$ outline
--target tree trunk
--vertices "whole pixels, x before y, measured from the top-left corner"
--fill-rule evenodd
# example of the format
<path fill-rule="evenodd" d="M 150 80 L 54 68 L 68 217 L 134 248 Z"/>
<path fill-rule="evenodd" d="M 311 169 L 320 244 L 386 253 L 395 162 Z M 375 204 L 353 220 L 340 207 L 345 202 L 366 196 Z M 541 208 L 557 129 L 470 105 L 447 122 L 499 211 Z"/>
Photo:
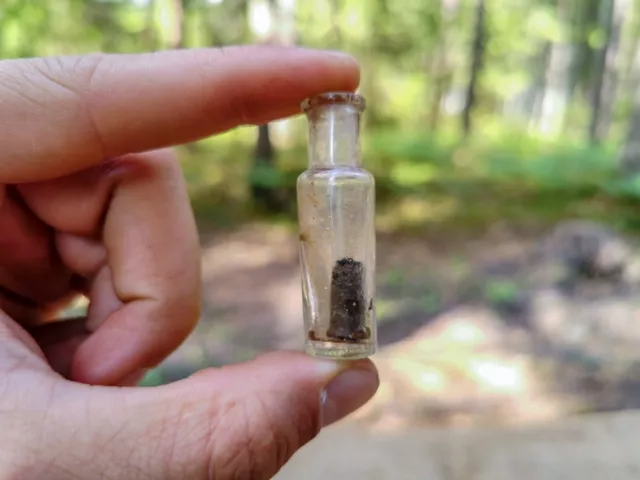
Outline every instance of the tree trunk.
<path fill-rule="evenodd" d="M 92 24 L 98 27 L 102 37 L 101 44 L 101 50 L 104 52 L 114 52 L 118 51 L 118 36 L 120 28 L 118 24 L 114 19 L 114 5 L 107 3 L 88 2 L 85 6 L 84 16 L 88 24 Z"/>
<path fill-rule="evenodd" d="M 472 43 L 471 56 L 472 60 L 471 62 L 465 104 L 463 109 L 462 128 L 465 137 L 471 133 L 471 115 L 475 104 L 478 79 L 483 65 L 485 45 L 485 4 L 484 0 L 476 0 L 475 26 L 474 39 Z"/>
<path fill-rule="evenodd" d="M 640 90 L 640 43 L 637 39 L 640 34 L 640 21 L 631 33 L 625 54 L 625 64 L 621 74 L 622 80 L 619 87 L 619 95 L 625 104 L 633 103 L 636 96 L 636 92 Z"/>
<path fill-rule="evenodd" d="M 617 56 L 620 39 L 620 31 L 624 13 L 621 8 L 623 0 L 603 0 L 601 18 L 601 25 L 606 33 L 604 43 L 596 53 L 596 60 L 594 64 L 594 82 L 591 100 L 591 118 L 589 128 L 589 141 L 594 145 L 598 144 L 606 137 L 609 127 L 612 107 L 614 102 L 617 83 Z"/>
<path fill-rule="evenodd" d="M 572 99 L 576 91 L 583 94 L 587 101 L 592 88 L 593 66 L 595 58 L 593 46 L 589 42 L 594 30 L 604 27 L 603 11 L 605 4 L 608 0 L 588 0 L 577 2 L 570 2 L 569 10 L 564 19 L 567 23 L 569 41 L 572 46 L 572 56 L 569 68 L 569 80 L 570 84 L 568 98 Z"/>
<path fill-rule="evenodd" d="M 338 46 L 342 45 L 343 41 L 343 37 L 341 28 L 339 20 L 339 16 L 340 0 L 329 0 L 329 5 L 331 10 L 330 20 L 332 25 L 331 29 L 333 42 L 332 43 Z"/>
<path fill-rule="evenodd" d="M 430 77 L 431 75 L 433 88 L 431 94 L 429 109 L 429 128 L 433 133 L 437 130 L 441 114 L 441 107 L 442 99 L 450 85 L 452 75 L 451 66 L 448 60 L 450 43 L 449 33 L 451 24 L 460 4 L 457 0 L 441 0 L 440 7 L 440 26 L 439 30 L 438 41 L 428 73 Z"/>
<path fill-rule="evenodd" d="M 276 176 L 272 174 L 275 167 L 274 163 L 275 159 L 275 150 L 271 141 L 269 124 L 263 124 L 258 127 L 258 136 L 253 159 L 251 190 L 252 201 L 264 211 L 270 213 L 279 213 L 285 208 L 280 193 L 280 185 L 274 185 L 273 180 Z"/>
<path fill-rule="evenodd" d="M 157 49 L 158 43 L 155 19 L 155 0 L 149 0 L 146 9 L 145 27 L 142 33 L 143 42 L 148 50 L 153 51 Z"/>
<path fill-rule="evenodd" d="M 620 52 L 620 67 L 619 71 L 620 81 L 619 89 L 620 97 L 623 97 L 622 101 L 626 102 L 633 99 L 637 83 L 639 58 L 640 54 L 640 42 L 637 41 L 640 36 L 640 21 L 637 20 L 638 12 L 635 7 L 630 15 L 627 9 L 624 20 L 625 26 L 623 29 L 626 33 L 621 41 Z M 630 9 L 628 0 L 624 6 L 619 7 L 624 8 Z"/>
<path fill-rule="evenodd" d="M 275 35 L 276 41 L 280 44 L 286 46 L 291 46 L 295 45 L 297 38 L 295 15 L 295 0 L 275 0 L 275 3 L 277 11 L 277 25 Z"/>
<path fill-rule="evenodd" d="M 565 39 L 552 43 L 548 62 L 545 83 L 545 90 L 541 105 L 539 130 L 544 133 L 555 133 L 563 126 L 566 110 L 569 102 L 572 84 L 571 70 L 574 51 L 574 46 Z M 559 22 L 566 27 L 570 13 L 570 4 L 565 0 L 557 0 L 557 17 Z"/>
<path fill-rule="evenodd" d="M 528 123 L 529 128 L 533 129 L 542 123 L 542 108 L 546 92 L 547 86 L 546 66 L 548 65 L 552 48 L 552 44 L 546 41 L 538 56 L 534 61 L 536 77 L 532 85 L 534 93 L 533 105 Z"/>
<path fill-rule="evenodd" d="M 251 192 L 253 202 L 263 208 L 270 213 L 280 213 L 286 207 L 281 185 L 274 185 L 269 179 L 278 178 L 275 162 L 276 154 L 271 138 L 269 125 L 265 124 L 258 127 L 258 137 L 253 159 Z M 249 18 L 253 19 L 252 29 L 254 36 L 260 43 L 269 44 L 291 45 L 295 44 L 295 21 L 294 14 L 295 0 L 254 0 L 248 5 L 253 11 Z"/>
<path fill-rule="evenodd" d="M 167 42 L 168 48 L 173 49 L 182 48 L 183 42 L 184 10 L 184 0 L 170 0 L 170 12 L 172 20 L 169 28 Z"/>
<path fill-rule="evenodd" d="M 640 96 L 636 95 L 636 102 L 630 116 L 626 139 L 620 155 L 620 163 L 624 172 L 632 174 L 640 173 Z"/>
<path fill-rule="evenodd" d="M 640 84 L 639 80 L 640 76 L 640 43 L 637 39 L 637 35 L 640 31 L 640 24 L 636 24 L 632 30 L 631 44 L 629 49 L 626 69 L 625 88 L 625 100 L 633 100 L 633 108 L 628 121 L 627 134 L 622 148 L 620 154 L 620 162 L 623 172 L 634 174 L 640 173 Z"/>
<path fill-rule="evenodd" d="M 433 90 L 431 95 L 429 111 L 429 128 L 432 134 L 437 131 L 440 118 L 442 97 L 446 91 L 447 85 L 448 84 L 446 75 L 443 71 L 445 67 L 443 64 L 444 62 L 444 53 L 439 49 L 436 53 L 431 69 L 434 77 L 432 82 L 433 86 Z"/>

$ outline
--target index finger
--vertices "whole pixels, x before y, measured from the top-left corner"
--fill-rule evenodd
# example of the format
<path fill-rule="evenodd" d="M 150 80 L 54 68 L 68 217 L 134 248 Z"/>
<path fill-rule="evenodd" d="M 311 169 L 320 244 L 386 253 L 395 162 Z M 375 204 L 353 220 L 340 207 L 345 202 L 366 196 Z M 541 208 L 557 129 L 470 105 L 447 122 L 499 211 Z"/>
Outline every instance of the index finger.
<path fill-rule="evenodd" d="M 245 124 L 258 124 L 288 116 L 298 111 L 300 103 L 305 97 L 330 90 L 355 90 L 359 81 L 359 69 L 354 59 L 341 53 L 292 48 L 248 46 L 242 47 L 170 51 L 133 55 L 94 55 L 78 57 L 61 57 L 0 61 L 0 144 L 4 148 L 0 166 L 0 183 L 30 182 L 53 178 L 86 168 L 106 158 L 189 142 Z"/>

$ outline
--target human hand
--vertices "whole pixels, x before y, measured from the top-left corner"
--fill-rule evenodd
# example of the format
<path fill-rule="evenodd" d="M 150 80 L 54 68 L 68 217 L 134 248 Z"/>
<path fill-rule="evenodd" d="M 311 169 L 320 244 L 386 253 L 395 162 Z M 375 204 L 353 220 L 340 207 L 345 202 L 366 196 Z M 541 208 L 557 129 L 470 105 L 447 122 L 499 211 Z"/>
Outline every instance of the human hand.
<path fill-rule="evenodd" d="M 271 478 L 294 452 L 317 434 L 320 428 L 352 412 L 372 396 L 379 384 L 375 368 L 369 360 L 341 364 L 313 359 L 301 353 L 273 353 L 244 364 L 200 371 L 185 380 L 154 388 L 134 387 L 143 374 L 174 350 L 192 330 L 199 316 L 201 286 L 198 236 L 179 165 L 168 146 L 195 140 L 244 124 L 260 124 L 295 113 L 302 98 L 328 90 L 354 90 L 359 80 L 358 66 L 350 57 L 326 52 L 259 47 L 238 47 L 148 54 L 51 58 L 0 62 L 0 358 L 0 479 L 60 479 L 73 478 L 254 479 Z M 56 321 L 61 308 L 80 291 L 92 300 L 86 320 Z"/>

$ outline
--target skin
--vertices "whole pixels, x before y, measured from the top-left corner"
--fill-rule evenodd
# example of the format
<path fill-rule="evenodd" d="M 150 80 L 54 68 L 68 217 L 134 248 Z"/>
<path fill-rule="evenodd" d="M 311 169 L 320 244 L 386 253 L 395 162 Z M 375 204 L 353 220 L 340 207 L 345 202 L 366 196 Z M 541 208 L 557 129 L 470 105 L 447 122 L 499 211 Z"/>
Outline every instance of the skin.
<path fill-rule="evenodd" d="M 244 125 L 255 125 L 296 114 L 303 98 L 329 90 L 355 90 L 359 81 L 359 67 L 351 57 L 332 52 L 266 47 L 237 47 L 132 55 L 99 55 L 0 61 L 0 347 L 0 478 L 237 479 L 271 478 L 294 453 L 325 427 L 363 405 L 378 389 L 377 370 L 369 360 L 341 363 L 318 360 L 297 352 L 274 352 L 241 365 L 205 369 L 182 381 L 155 388 L 134 387 L 146 370 L 158 364 L 191 333 L 200 315 L 201 287 L 200 256 L 197 232 L 180 167 L 170 147 Z M 87 318 L 59 322 L 58 313 L 80 291 L 92 300 Z"/>

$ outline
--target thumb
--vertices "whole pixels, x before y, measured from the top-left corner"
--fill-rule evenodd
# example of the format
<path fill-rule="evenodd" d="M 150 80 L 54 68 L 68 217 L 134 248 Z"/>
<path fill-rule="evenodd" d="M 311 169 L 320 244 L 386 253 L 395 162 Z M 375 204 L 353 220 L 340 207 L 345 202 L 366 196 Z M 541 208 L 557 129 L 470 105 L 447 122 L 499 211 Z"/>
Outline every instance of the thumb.
<path fill-rule="evenodd" d="M 318 434 L 321 428 L 342 418 L 362 405 L 373 396 L 378 386 L 378 374 L 371 360 L 336 362 L 315 359 L 301 353 L 279 352 L 262 356 L 250 362 L 218 369 L 207 369 L 174 384 L 153 388 L 122 389 L 113 393 L 127 398 L 109 400 L 120 405 L 115 423 L 113 409 L 100 409 L 103 416 L 109 412 L 103 423 L 91 422 L 95 425 L 109 424 L 111 429 L 123 424 L 120 434 L 106 433 L 115 452 L 109 453 L 110 457 L 122 455 L 121 465 L 126 465 L 127 471 L 144 471 L 149 478 L 271 479 L 297 450 Z M 117 478 L 128 478 L 125 472 Z"/>

